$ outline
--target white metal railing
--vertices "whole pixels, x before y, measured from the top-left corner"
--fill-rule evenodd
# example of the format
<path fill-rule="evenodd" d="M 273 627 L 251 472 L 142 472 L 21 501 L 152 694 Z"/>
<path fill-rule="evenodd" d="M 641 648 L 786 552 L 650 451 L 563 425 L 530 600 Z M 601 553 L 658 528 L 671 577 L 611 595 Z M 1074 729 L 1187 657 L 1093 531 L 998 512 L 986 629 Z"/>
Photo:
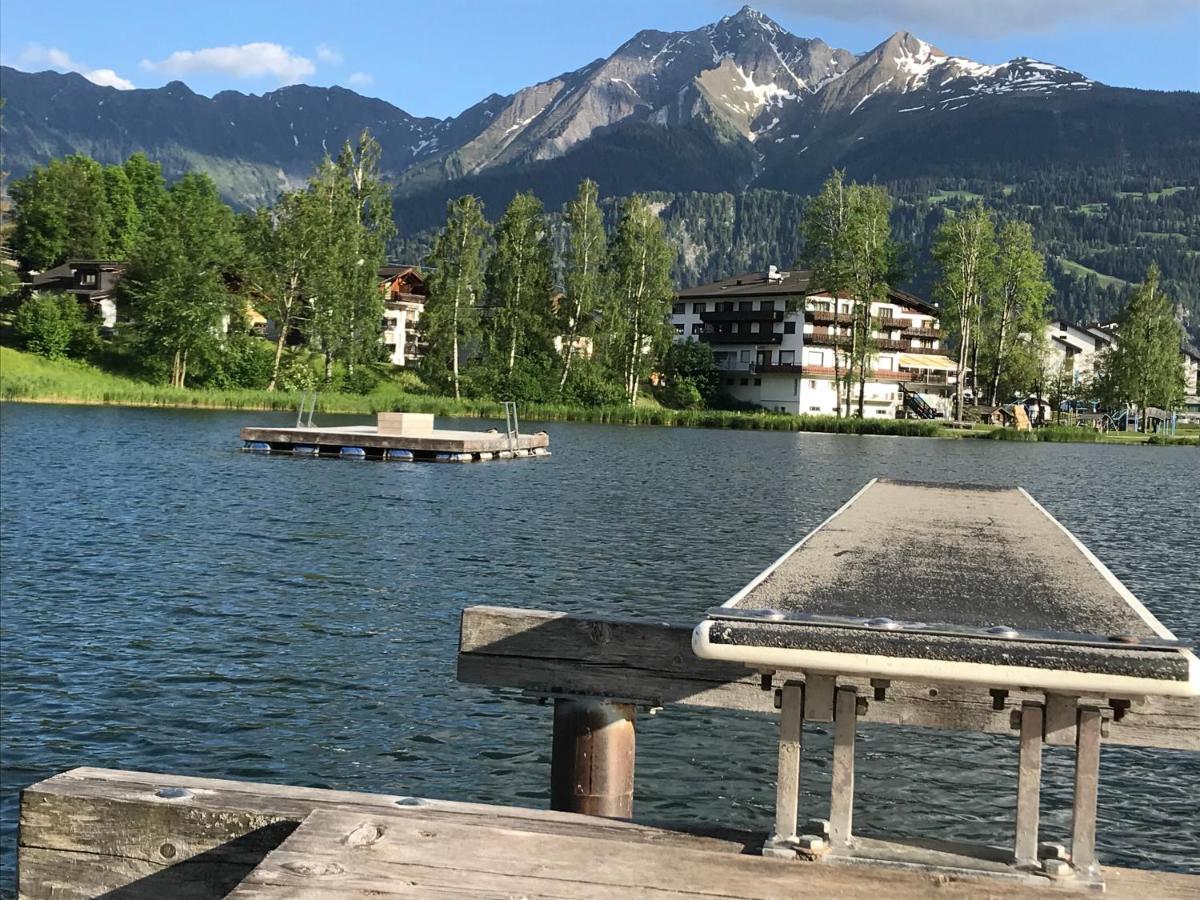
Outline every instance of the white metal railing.
<path fill-rule="evenodd" d="M 506 431 L 510 452 L 516 450 L 520 438 L 516 403 L 513 401 L 503 401 L 506 419 Z"/>

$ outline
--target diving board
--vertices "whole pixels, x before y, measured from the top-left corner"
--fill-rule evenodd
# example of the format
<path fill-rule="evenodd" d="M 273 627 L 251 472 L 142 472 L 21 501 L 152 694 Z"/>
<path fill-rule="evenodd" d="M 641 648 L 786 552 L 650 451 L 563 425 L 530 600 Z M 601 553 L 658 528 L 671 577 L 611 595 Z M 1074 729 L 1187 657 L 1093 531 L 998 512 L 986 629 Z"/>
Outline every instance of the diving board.
<path fill-rule="evenodd" d="M 1147 696 L 1200 696 L 1200 666 L 1189 645 L 1175 637 L 1090 551 L 1023 489 L 875 479 L 723 605 L 709 609 L 692 634 L 692 648 L 698 657 L 741 664 L 762 674 L 763 689 L 773 690 L 780 717 L 775 825 L 763 849 L 767 855 L 976 872 L 1102 890 L 1104 886 L 1095 850 L 1100 748 L 1107 722 Z M 853 832 L 855 723 L 867 701 L 846 678 L 869 678 L 877 701 L 884 699 L 891 680 L 955 683 L 990 691 L 995 709 L 1004 709 L 1010 689 L 1038 695 L 1013 710 L 1012 727 L 1021 736 L 1013 849 L 976 846 L 951 861 L 915 843 L 887 845 L 857 837 Z M 1075 745 L 1075 781 L 1070 849 L 1038 843 L 1042 744 Z M 832 784 L 828 819 L 801 827 L 798 806 L 804 723 L 833 723 Z"/>
<path fill-rule="evenodd" d="M 914 483 L 876 479 L 722 606 L 710 610 L 694 634 L 693 648 L 699 657 L 741 662 L 752 667 L 824 672 L 884 678 L 937 680 L 1079 693 L 1188 696 L 1200 694 L 1200 666 L 1187 645 L 1176 639 L 1110 571 L 1023 489 Z"/>

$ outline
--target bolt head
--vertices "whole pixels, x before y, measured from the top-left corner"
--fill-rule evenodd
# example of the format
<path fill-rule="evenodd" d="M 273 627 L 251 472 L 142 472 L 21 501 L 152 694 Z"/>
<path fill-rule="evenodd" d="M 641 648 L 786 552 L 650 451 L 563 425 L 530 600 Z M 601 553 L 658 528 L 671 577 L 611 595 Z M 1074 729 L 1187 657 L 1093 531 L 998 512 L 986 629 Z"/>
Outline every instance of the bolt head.
<path fill-rule="evenodd" d="M 1045 874 L 1053 878 L 1065 878 L 1074 876 L 1074 871 L 1070 863 L 1067 860 L 1051 858 L 1043 861 L 1042 867 Z"/>
<path fill-rule="evenodd" d="M 1039 844 L 1038 851 L 1038 858 L 1043 860 L 1050 859 L 1056 859 L 1063 860 L 1067 859 L 1067 851 L 1065 845 L 1058 843 L 1043 842 Z"/>

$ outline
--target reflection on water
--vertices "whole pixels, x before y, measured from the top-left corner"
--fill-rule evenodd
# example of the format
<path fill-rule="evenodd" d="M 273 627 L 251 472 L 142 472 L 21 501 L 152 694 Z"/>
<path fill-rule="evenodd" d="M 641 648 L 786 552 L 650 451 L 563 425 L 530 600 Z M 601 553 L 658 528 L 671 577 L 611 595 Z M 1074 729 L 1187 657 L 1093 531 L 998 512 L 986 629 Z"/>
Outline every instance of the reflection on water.
<path fill-rule="evenodd" d="M 1200 639 L 1200 457 L 1194 449 L 1007 443 L 551 424 L 552 459 L 452 467 L 264 457 L 235 453 L 237 427 L 248 422 L 286 422 L 288 415 L 6 405 L 2 415 L 3 766 L 3 885 L 12 886 L 17 790 L 73 765 L 94 765 L 539 806 L 546 804 L 551 720 L 545 707 L 455 683 L 458 610 L 474 602 L 691 621 L 730 595 L 873 476 L 1023 485 L 1091 547 L 1181 637 Z M 872 728 L 861 735 L 857 827 L 864 832 L 999 840 L 1010 831 L 1016 745 L 1005 738 Z M 640 722 L 636 806 L 638 818 L 768 828 L 773 801 L 773 722 L 750 715 L 670 708 Z M 1107 748 L 1102 756 L 1101 859 L 1126 865 L 1200 869 L 1200 836 L 1194 822 L 1200 775 L 1198 754 Z M 1046 839 L 1069 833 L 1070 753 L 1049 749 L 1044 804 Z M 817 804 L 827 788 L 827 736 L 817 732 L 805 799 Z"/>

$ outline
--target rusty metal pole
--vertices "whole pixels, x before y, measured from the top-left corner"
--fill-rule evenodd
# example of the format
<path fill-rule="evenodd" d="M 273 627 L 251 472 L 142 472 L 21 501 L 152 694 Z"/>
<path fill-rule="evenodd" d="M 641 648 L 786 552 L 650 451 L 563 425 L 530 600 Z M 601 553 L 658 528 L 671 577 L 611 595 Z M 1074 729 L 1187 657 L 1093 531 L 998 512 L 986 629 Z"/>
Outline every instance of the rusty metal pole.
<path fill-rule="evenodd" d="M 554 713 L 551 782 L 551 809 L 614 818 L 632 818 L 634 781 L 636 708 L 631 704 L 615 703 L 589 699 L 556 699 Z"/>

